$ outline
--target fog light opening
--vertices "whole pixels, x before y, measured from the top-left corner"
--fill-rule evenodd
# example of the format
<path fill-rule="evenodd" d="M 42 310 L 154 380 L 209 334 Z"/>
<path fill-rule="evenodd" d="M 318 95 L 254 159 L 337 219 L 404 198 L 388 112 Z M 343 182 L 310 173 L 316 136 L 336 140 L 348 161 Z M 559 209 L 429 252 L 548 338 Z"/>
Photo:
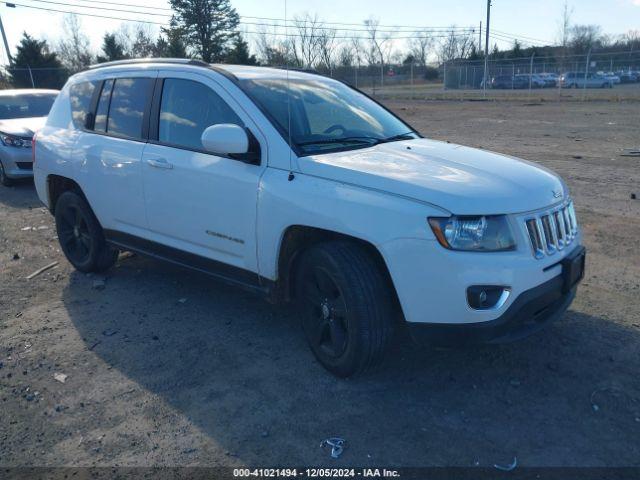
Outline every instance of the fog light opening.
<path fill-rule="evenodd" d="M 503 306 L 510 294 L 510 288 L 503 286 L 482 285 L 468 286 L 467 293 L 467 300 L 470 307 L 475 310 L 486 310 L 497 309 Z"/>

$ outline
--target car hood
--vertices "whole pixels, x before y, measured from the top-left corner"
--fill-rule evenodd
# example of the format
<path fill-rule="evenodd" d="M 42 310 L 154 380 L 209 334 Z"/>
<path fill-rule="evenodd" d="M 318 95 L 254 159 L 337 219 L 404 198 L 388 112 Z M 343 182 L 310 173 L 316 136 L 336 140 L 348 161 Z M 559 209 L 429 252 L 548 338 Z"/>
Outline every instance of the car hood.
<path fill-rule="evenodd" d="M 381 144 L 370 148 L 309 156 L 297 159 L 302 173 L 399 195 L 436 205 L 452 213 L 465 215 L 518 213 L 543 208 L 558 202 L 568 194 L 566 186 L 559 177 L 547 169 L 513 157 L 444 142 L 422 139 Z"/>
<path fill-rule="evenodd" d="M 43 127 L 46 121 L 46 117 L 32 117 L 30 118 L 24 118 L 0 120 L 0 132 L 10 135 L 26 138 L 31 138 L 37 130 Z"/>

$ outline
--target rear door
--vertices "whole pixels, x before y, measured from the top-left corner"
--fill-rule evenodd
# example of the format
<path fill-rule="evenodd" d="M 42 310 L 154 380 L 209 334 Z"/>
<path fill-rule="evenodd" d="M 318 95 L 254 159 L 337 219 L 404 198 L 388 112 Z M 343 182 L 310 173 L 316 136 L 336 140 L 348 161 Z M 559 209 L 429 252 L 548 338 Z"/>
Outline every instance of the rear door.
<path fill-rule="evenodd" d="M 266 139 L 240 105 L 220 84 L 205 74 L 169 71 L 159 73 L 150 126 L 150 141 L 144 150 L 142 167 L 150 238 L 161 244 L 202 257 L 253 272 L 257 272 L 256 243 L 256 215 L 259 180 L 266 166 Z M 206 152 L 200 140 L 203 131 L 209 126 L 222 123 L 232 123 L 246 128 L 254 135 L 263 157 L 258 165 Z"/>
<path fill-rule="evenodd" d="M 88 131 L 81 135 L 76 145 L 76 153 L 83 161 L 80 166 L 80 174 L 86 187 L 85 192 L 104 229 L 131 233 L 137 235 L 145 231 L 147 224 L 146 219 L 141 167 L 142 153 L 148 137 L 148 118 L 155 80 L 158 71 L 137 70 L 125 73 L 119 72 L 117 78 L 107 78 L 103 80 L 94 100 L 95 117 L 87 126 Z"/>

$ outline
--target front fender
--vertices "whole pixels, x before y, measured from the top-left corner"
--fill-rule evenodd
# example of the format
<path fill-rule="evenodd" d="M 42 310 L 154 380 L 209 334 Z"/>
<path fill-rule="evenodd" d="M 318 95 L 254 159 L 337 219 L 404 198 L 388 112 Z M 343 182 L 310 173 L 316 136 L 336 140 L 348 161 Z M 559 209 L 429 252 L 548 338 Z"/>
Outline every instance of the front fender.
<path fill-rule="evenodd" d="M 427 224 L 427 217 L 449 215 L 446 211 L 417 201 L 378 191 L 297 173 L 290 181 L 288 171 L 274 169 L 268 169 L 262 178 L 258 200 L 257 229 L 258 261 L 259 275 L 273 280 L 277 279 L 278 255 L 285 230 L 292 225 L 313 227 L 354 237 L 365 241 L 377 247 L 387 242 L 401 238 L 432 240 L 436 239 Z"/>

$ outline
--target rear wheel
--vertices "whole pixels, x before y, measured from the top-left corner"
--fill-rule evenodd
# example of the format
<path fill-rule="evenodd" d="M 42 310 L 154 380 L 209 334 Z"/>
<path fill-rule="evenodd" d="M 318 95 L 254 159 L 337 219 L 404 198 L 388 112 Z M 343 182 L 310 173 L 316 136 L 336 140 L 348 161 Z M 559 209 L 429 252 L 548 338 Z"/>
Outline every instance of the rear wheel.
<path fill-rule="evenodd" d="M 4 186 L 8 186 L 6 187 L 13 185 L 13 181 L 8 177 L 7 176 L 3 165 L 1 161 L 0 162 L 0 183 Z"/>
<path fill-rule="evenodd" d="M 84 198 L 75 192 L 68 191 L 62 194 L 57 201 L 55 209 L 55 218 L 58 237 L 63 252 L 71 264 L 78 270 L 82 272 L 101 272 L 111 267 L 117 261 L 118 251 L 106 243 L 101 226 Z"/>
<path fill-rule="evenodd" d="M 348 242 L 337 241 L 315 246 L 305 253 L 300 263 L 296 278 L 297 286 L 296 292 L 302 314 L 302 326 L 309 345 L 316 358 L 327 370 L 340 377 L 348 377 L 362 372 L 379 363 L 391 337 L 393 324 L 392 291 L 386 278 L 372 259 L 362 247 Z"/>

